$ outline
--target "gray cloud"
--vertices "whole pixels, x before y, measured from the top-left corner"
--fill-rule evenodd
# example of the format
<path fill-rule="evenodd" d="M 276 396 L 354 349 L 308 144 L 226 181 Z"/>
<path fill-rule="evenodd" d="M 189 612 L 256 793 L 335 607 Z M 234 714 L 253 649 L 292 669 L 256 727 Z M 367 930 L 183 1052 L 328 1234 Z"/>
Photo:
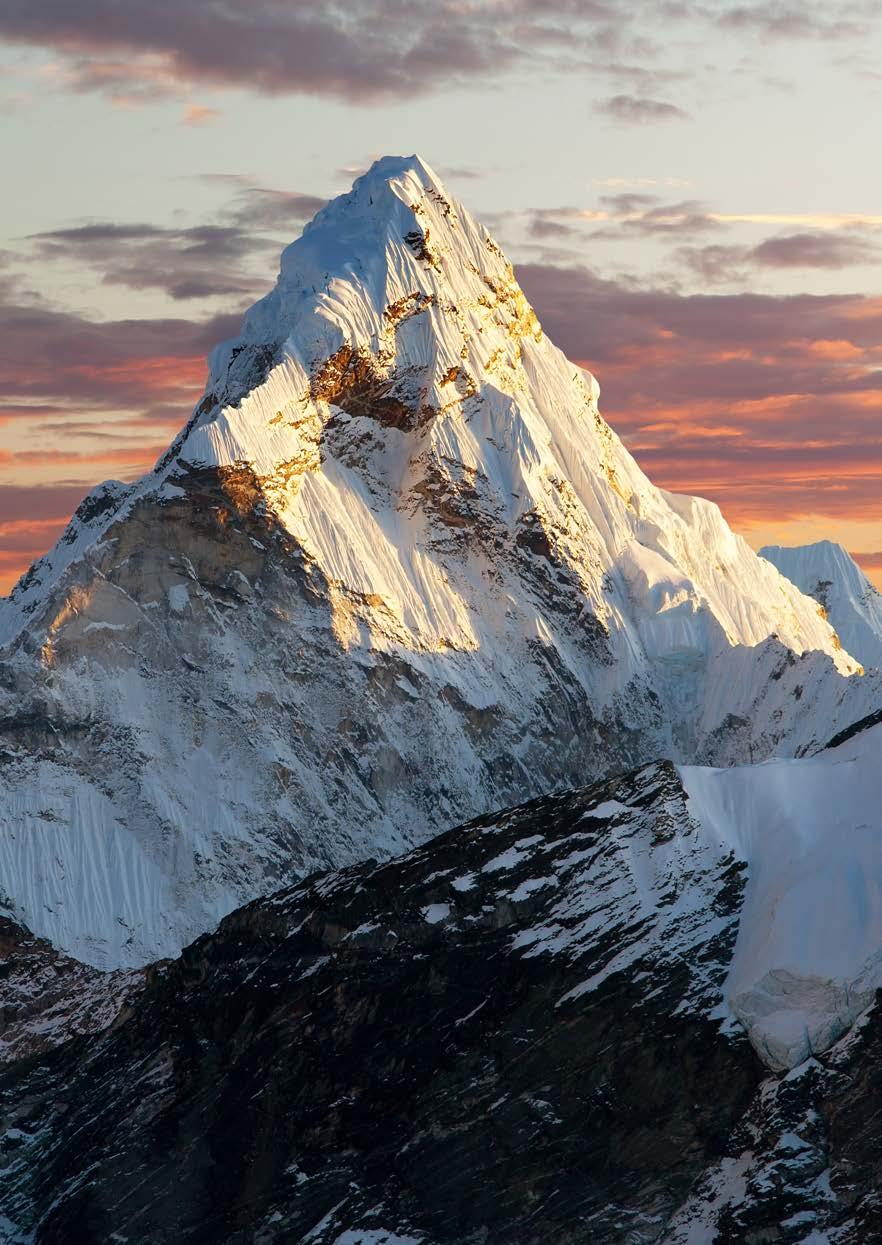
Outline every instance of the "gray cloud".
<path fill-rule="evenodd" d="M 0 11 L 0 35 L 9 41 L 52 48 L 66 57 L 69 85 L 75 90 L 162 97 L 177 82 L 223 87 L 236 85 L 268 94 L 303 93 L 370 101 L 425 92 L 452 81 L 497 75 L 522 55 L 509 33 L 530 5 L 515 2 L 502 12 L 463 7 L 447 0 L 355 0 L 351 3 L 280 3 L 276 0 L 253 0 L 247 5 L 231 5 L 221 0 L 153 0 L 148 4 L 126 5 L 107 0 L 6 0 Z M 581 23 L 585 21 L 577 4 L 556 4 Z M 590 22 L 594 5 L 583 10 Z M 136 64 L 127 60 L 132 55 L 144 58 Z M 541 25 L 533 37 L 541 44 Z"/>
<path fill-rule="evenodd" d="M 155 289 L 163 291 L 174 300 L 250 294 L 255 289 L 255 278 L 241 267 L 256 251 L 268 249 L 268 240 L 253 236 L 237 226 L 199 226 L 181 229 L 97 222 L 39 233 L 30 237 L 39 257 L 44 260 L 83 264 L 100 272 L 102 283 L 140 290 Z"/>
<path fill-rule="evenodd" d="M 603 209 L 615 217 L 626 217 L 645 213 L 660 202 L 658 195 L 642 192 L 622 192 L 611 195 L 600 195 L 600 203 Z"/>
<path fill-rule="evenodd" d="M 240 226 L 255 230 L 279 230 L 291 232 L 300 224 L 311 218 L 326 205 L 327 200 L 321 197 L 294 191 L 289 192 L 257 186 L 246 185 L 239 192 L 234 202 L 226 213 L 226 218 Z"/>
<path fill-rule="evenodd" d="M 674 259 L 708 282 L 721 284 L 746 281 L 750 268 L 842 270 L 849 267 L 881 262 L 882 252 L 876 243 L 852 230 L 810 232 L 772 237 L 753 247 L 730 245 L 683 246 L 675 252 Z"/>
<path fill-rule="evenodd" d="M 531 237 L 540 241 L 574 239 L 621 241 L 639 237 L 652 238 L 689 237 L 723 229 L 725 225 L 712 213 L 706 204 L 696 200 L 684 200 L 666 204 L 655 194 L 627 192 L 600 196 L 598 211 L 569 206 L 533 209 L 528 215 L 527 230 Z"/>
<path fill-rule="evenodd" d="M 607 110 L 618 119 L 644 121 L 683 116 L 677 107 L 646 94 L 682 75 L 661 64 L 675 25 L 721 23 L 731 30 L 813 39 L 821 31 L 854 33 L 862 29 L 856 19 L 841 23 L 818 7 L 675 4 L 645 7 L 616 0 L 511 0 L 499 5 L 462 4 L 455 0 L 351 0 L 340 2 L 253 0 L 247 5 L 232 5 L 222 0 L 150 0 L 150 4 L 125 4 L 107 0 L 5 0 L 0 10 L 0 37 L 10 42 L 49 48 L 64 59 L 67 86 L 76 91 L 97 91 L 128 98 L 162 98 L 183 84 L 246 88 L 269 94 L 300 93 L 365 101 L 407 96 L 497 77 L 516 66 L 592 69 L 627 86 L 632 93 L 607 100 Z"/>
<path fill-rule="evenodd" d="M 547 211 L 537 210 L 531 214 L 528 224 L 528 232 L 531 237 L 540 241 L 559 241 L 583 235 L 583 231 L 576 225 L 568 223 L 565 219 L 560 219 L 560 214 L 552 210 Z"/>
<path fill-rule="evenodd" d="M 877 482 L 882 468 L 882 434 L 879 427 L 882 374 L 876 363 L 882 340 L 882 301 L 859 295 L 684 294 L 664 287 L 639 287 L 602 279 L 585 268 L 526 264 L 516 272 L 549 335 L 573 359 L 587 364 L 600 378 L 604 411 L 654 480 L 666 487 L 712 495 L 731 514 L 773 517 L 822 512 L 878 518 L 882 510 Z"/>
<path fill-rule="evenodd" d="M 713 244 L 699 247 L 685 246 L 678 249 L 674 256 L 675 260 L 706 282 L 712 284 L 722 284 L 743 280 L 746 275 L 745 265 L 747 256 L 744 247 Z"/>
<path fill-rule="evenodd" d="M 686 200 L 670 204 L 660 204 L 646 209 L 632 216 L 622 218 L 620 227 L 626 234 L 650 237 L 655 236 L 689 235 L 721 229 L 721 224 L 709 212 L 706 205 L 696 200 Z"/>
<path fill-rule="evenodd" d="M 298 192 L 287 192 L 251 185 L 235 177 L 227 179 L 236 189 L 232 201 L 220 212 L 219 223 L 176 228 L 137 223 L 92 222 L 38 233 L 29 237 L 41 259 L 83 264 L 101 273 L 102 283 L 139 290 L 159 289 L 176 301 L 234 296 L 251 297 L 266 285 L 265 262 L 255 263 L 278 250 L 300 232 L 301 225 L 326 203 L 322 198 Z M 272 239 L 262 235 L 273 230 L 282 236 Z"/>
<path fill-rule="evenodd" d="M 882 303 L 856 294 L 833 295 L 683 294 L 675 289 L 643 287 L 603 278 L 585 268 L 530 264 L 518 266 L 517 275 L 550 336 L 571 358 L 610 363 L 634 356 L 630 352 L 659 342 L 659 332 L 702 343 L 702 354 L 709 348 L 728 350 L 755 350 L 794 339 L 846 339 L 861 347 L 874 348 L 882 341 Z M 882 388 L 882 372 L 873 383 Z M 634 368 L 635 380 L 644 364 Z"/>
<path fill-rule="evenodd" d="M 68 485 L 17 485 L 5 484 L 0 492 L 0 524 L 14 523 L 25 517 L 35 521 L 56 520 L 60 525 L 66 521 L 82 500 L 86 490 L 81 483 Z M 40 542 L 34 543 L 33 532 L 27 532 L 24 540 L 16 541 L 12 535 L 4 530 L 1 534 L 3 549 L 14 554 L 17 546 L 22 546 L 25 553 L 40 553 L 51 542 L 46 537 Z M 20 562 L 19 558 L 10 560 L 15 563 Z"/>
<path fill-rule="evenodd" d="M 143 409 L 155 401 L 175 401 L 195 388 L 194 371 L 202 372 L 202 362 L 215 344 L 238 333 L 241 316 L 223 315 L 197 320 L 170 317 L 97 321 L 39 300 L 26 301 L 13 290 L 0 291 L 0 338 L 4 346 L 0 359 L 0 395 L 17 416 L 45 417 L 48 405 L 56 402 L 59 408 Z"/>
<path fill-rule="evenodd" d="M 875 13 L 872 6 L 864 3 L 830 3 L 823 0 L 804 0 L 799 5 L 771 1 L 771 3 L 726 5 L 716 18 L 720 26 L 729 31 L 758 34 L 763 39 L 800 40 L 842 40 L 863 38 L 869 33 Z"/>
<path fill-rule="evenodd" d="M 597 111 L 618 121 L 630 124 L 643 124 L 673 120 L 689 120 L 688 114 L 680 108 L 668 102 L 625 94 L 619 94 L 599 102 L 596 106 Z"/>
<path fill-rule="evenodd" d="M 879 247 L 869 240 L 852 233 L 830 232 L 807 232 L 769 238 L 750 251 L 749 258 L 759 265 L 778 268 L 814 268 L 838 270 L 851 266 L 880 261 Z"/>
<path fill-rule="evenodd" d="M 629 124 L 684 118 L 684 109 L 666 99 L 674 85 L 694 78 L 700 68 L 680 38 L 685 31 L 692 42 L 721 27 L 735 37 L 764 39 L 862 41 L 873 16 L 869 3 L 733 4 L 725 0 L 690 0 L 654 5 L 613 0 L 506 0 L 495 4 L 444 0 L 260 0 L 238 5 L 224 0 L 154 0 L 140 4 L 109 0 L 4 0 L 0 8 L 0 40 L 50 50 L 58 84 L 75 92 L 98 92 L 120 101 L 133 102 L 187 95 L 195 88 L 220 89 L 238 88 L 270 95 L 299 93 L 371 104 L 495 81 L 514 70 L 542 73 L 578 72 L 621 91 L 599 106 L 610 117 Z M 211 118 L 202 105 L 191 105 L 184 123 L 200 123 Z"/>

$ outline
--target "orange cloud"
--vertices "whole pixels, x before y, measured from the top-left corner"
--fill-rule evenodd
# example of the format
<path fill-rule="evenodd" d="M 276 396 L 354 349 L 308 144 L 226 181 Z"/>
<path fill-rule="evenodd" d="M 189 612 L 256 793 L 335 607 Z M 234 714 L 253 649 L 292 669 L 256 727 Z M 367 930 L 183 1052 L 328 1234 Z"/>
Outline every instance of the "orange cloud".
<path fill-rule="evenodd" d="M 181 119 L 181 124 L 191 127 L 198 127 L 210 123 L 219 117 L 220 113 L 217 109 L 197 104 L 188 104 Z"/>
<path fill-rule="evenodd" d="M 86 362 L 71 366 L 68 370 L 70 376 L 105 385 L 110 390 L 137 386 L 147 398 L 160 395 L 166 398 L 171 396 L 170 391 L 192 390 L 204 384 L 206 369 L 205 359 L 201 357 L 179 358 L 171 355 L 126 360 L 116 364 L 97 365 Z"/>
<path fill-rule="evenodd" d="M 850 360 L 861 359 L 865 352 L 853 343 L 846 340 L 822 340 L 809 342 L 809 350 L 818 357 L 830 360 Z"/>
<path fill-rule="evenodd" d="M 5 455 L 5 461 L 12 463 L 31 464 L 44 464 L 48 467 L 78 465 L 125 463 L 152 463 L 167 447 L 163 444 L 119 446 L 114 448 L 85 453 L 75 451 L 45 450 L 19 451 Z M 0 462 L 4 461 L 4 456 L 0 451 Z"/>

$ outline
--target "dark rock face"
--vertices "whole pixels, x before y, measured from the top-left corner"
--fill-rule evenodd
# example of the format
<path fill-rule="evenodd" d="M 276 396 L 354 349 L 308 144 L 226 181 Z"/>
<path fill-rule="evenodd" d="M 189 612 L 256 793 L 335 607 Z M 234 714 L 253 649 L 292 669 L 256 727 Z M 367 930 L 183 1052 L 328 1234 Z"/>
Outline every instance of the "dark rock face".
<path fill-rule="evenodd" d="M 45 940 L 34 937 L 27 929 L 8 918 L 0 916 L 0 1065 L 43 1053 L 65 1043 L 73 1036 L 99 1032 L 114 1021 L 127 997 L 136 995 L 144 982 L 144 974 L 136 971 L 102 972 L 61 953 Z"/>
<path fill-rule="evenodd" d="M 843 1226 L 835 1241 L 871 1243 L 882 1150 L 877 1107 L 882 1076 L 882 1023 L 874 1012 L 832 1051 L 780 1080 L 768 1076 L 745 1039 L 714 1018 L 737 930 L 744 875 L 735 861 L 712 850 L 691 822 L 676 769 L 663 763 L 615 780 L 480 819 L 398 860 L 322 875 L 237 911 L 173 963 L 157 967 L 143 991 L 99 1038 L 76 1038 L 49 1054 L 15 1062 L 0 1080 L 0 1219 L 18 1241 L 66 1242 L 310 1242 L 316 1245 L 571 1245 L 608 1242 L 803 1241 L 811 1227 Z"/>
<path fill-rule="evenodd" d="M 820 1058 L 811 1058 L 785 1076 L 765 1080 L 726 1144 L 724 1158 L 709 1167 L 662 1239 L 669 1245 L 708 1241 L 723 1245 L 762 1245 L 766 1242 L 799 1242 L 803 1245 L 878 1245 L 882 1238 L 882 1129 L 882 1012 L 877 1001 L 853 1030 Z"/>
<path fill-rule="evenodd" d="M 129 1019 L 95 1043 L 76 1042 L 42 1063 L 19 1067 L 5 1082 L 5 1111 L 19 1133 L 4 1202 L 9 1219 L 36 1224 L 38 1241 L 130 1239 L 157 1241 L 336 1241 L 345 1230 L 385 1230 L 421 1241 L 455 1242 L 652 1240 L 745 1110 L 761 1072 L 746 1041 L 724 1039 L 707 1013 L 716 1003 L 736 928 L 740 875 L 728 859 L 708 861 L 696 847 L 674 767 L 663 765 L 579 793 L 549 798 L 453 832 L 399 861 L 331 874 L 240 910 L 159 975 Z"/>

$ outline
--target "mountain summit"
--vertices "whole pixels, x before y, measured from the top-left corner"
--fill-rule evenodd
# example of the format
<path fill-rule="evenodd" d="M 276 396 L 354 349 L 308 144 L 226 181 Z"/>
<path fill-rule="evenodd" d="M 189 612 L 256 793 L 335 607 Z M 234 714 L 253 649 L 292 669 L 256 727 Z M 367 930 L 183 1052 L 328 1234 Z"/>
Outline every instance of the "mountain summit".
<path fill-rule="evenodd" d="M 882 596 L 843 547 L 827 539 L 812 544 L 794 547 L 770 546 L 760 549 L 760 555 L 769 561 L 804 593 L 818 601 L 848 651 L 867 668 L 882 668 Z"/>
<path fill-rule="evenodd" d="M 212 352 L 207 390 L 189 422 L 152 472 L 134 485 L 103 484 L 84 501 L 56 548 L 26 574 L 0 609 L 0 748 L 0 860 L 8 914 L 81 959 L 102 966 L 132 966 L 174 952 L 238 903 L 308 870 L 402 850 L 467 817 L 661 756 L 716 764 L 807 751 L 879 705 L 880 675 L 863 677 L 817 606 L 731 532 L 714 504 L 655 489 L 599 414 L 597 382 L 549 343 L 499 247 L 419 157 L 381 159 L 283 252 L 277 286 L 247 313 L 240 336 Z"/>

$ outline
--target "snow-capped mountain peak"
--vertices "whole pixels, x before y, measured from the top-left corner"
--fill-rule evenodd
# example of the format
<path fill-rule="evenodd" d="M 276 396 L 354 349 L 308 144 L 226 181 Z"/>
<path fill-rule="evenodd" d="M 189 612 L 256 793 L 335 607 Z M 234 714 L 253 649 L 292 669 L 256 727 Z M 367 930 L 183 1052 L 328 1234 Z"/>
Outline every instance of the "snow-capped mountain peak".
<path fill-rule="evenodd" d="M 284 253 L 277 287 L 246 315 L 241 337 L 215 350 L 203 410 L 178 447 L 178 463 L 222 468 L 248 464 L 275 514 L 344 590 L 380 596 L 427 645 L 477 641 L 471 604 L 442 569 L 447 591 L 436 582 L 436 558 L 422 559 L 422 574 L 413 576 L 415 550 L 426 545 L 427 527 L 517 531 L 566 561 L 602 628 L 616 628 L 622 608 L 601 587 L 602 573 L 613 574 L 651 622 L 639 639 L 644 648 L 667 650 L 674 628 L 678 648 L 705 650 L 704 620 L 691 617 L 707 607 L 730 644 L 757 644 L 773 633 L 798 652 L 811 647 L 829 653 L 843 674 L 857 669 L 813 608 L 763 567 L 708 502 L 664 494 L 651 485 L 598 412 L 599 385 L 548 342 L 503 253 L 490 236 L 446 190 L 427 164 L 415 157 L 380 159 L 350 191 L 328 205 Z M 434 601 L 447 599 L 441 618 L 426 610 L 427 586 Z"/>
<path fill-rule="evenodd" d="M 0 609 L 0 718 L 7 764 L 0 770 L 0 862 L 8 912 L 23 924 L 94 964 L 131 965 L 172 952 L 231 908 L 294 873 L 399 850 L 469 816 L 661 756 L 720 764 L 811 749 L 882 703 L 879 680 L 846 677 L 859 670 L 818 608 L 729 529 L 715 504 L 653 487 L 598 411 L 599 385 L 546 338 L 501 249 L 421 160 L 385 158 L 325 209 L 284 253 L 276 287 L 247 313 L 240 336 L 213 351 L 205 397 L 155 470 L 134 485 L 104 484 L 85 500 L 55 549 L 32 568 Z"/>
<path fill-rule="evenodd" d="M 796 547 L 767 546 L 759 552 L 803 592 L 819 602 L 848 652 L 866 667 L 882 668 L 882 596 L 842 545 L 826 540 L 815 543 Z"/>

